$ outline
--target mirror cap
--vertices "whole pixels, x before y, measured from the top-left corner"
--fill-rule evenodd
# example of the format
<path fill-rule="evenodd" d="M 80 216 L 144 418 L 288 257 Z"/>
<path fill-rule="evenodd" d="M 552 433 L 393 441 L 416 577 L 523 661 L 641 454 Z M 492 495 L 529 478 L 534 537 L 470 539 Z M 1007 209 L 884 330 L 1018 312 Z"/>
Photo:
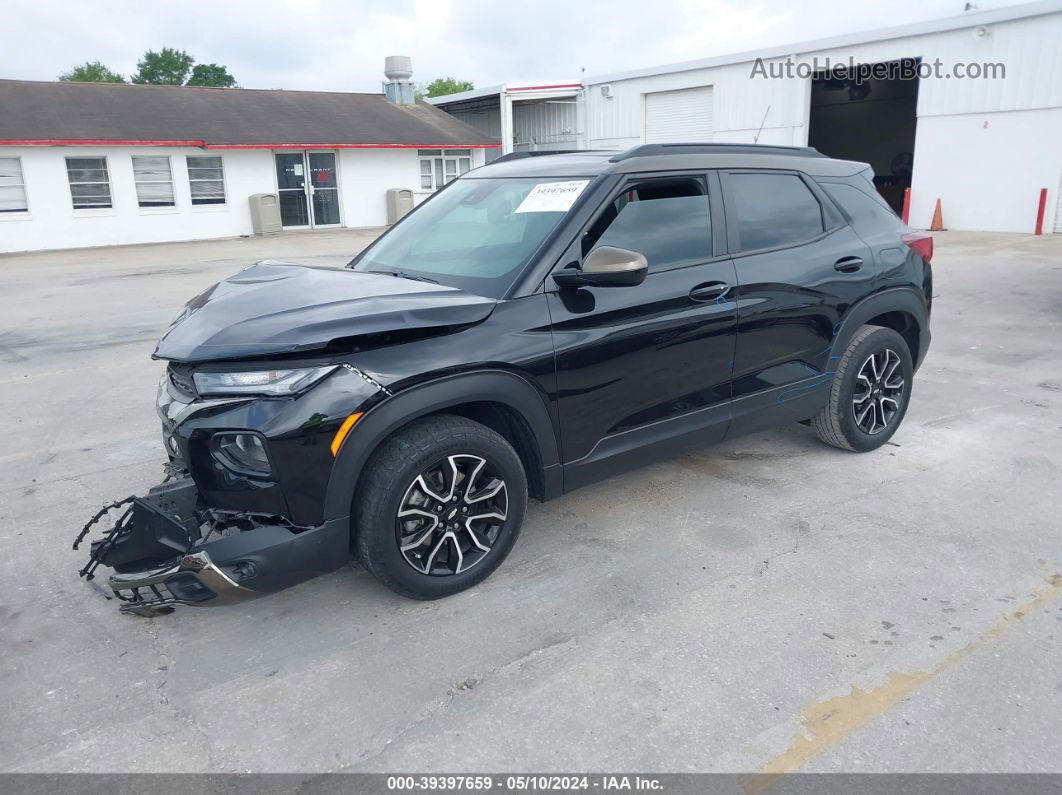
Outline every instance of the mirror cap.
<path fill-rule="evenodd" d="M 638 252 L 606 245 L 594 249 L 585 259 L 581 268 L 567 268 L 553 273 L 554 282 L 563 287 L 596 286 L 608 287 L 615 286 L 635 286 L 642 283 L 646 278 L 648 266 L 645 256 Z"/>
<path fill-rule="evenodd" d="M 612 246 L 604 245 L 593 250 L 584 261 L 582 268 L 583 275 L 629 272 L 641 270 L 647 270 L 648 264 L 644 255 L 634 251 Z"/>

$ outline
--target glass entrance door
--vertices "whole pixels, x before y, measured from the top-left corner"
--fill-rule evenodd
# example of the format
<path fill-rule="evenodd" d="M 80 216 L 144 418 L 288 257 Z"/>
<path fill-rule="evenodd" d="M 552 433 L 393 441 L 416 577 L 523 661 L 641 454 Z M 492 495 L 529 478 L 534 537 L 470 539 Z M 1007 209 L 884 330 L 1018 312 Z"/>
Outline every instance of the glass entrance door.
<path fill-rule="evenodd" d="M 338 185 L 336 169 L 336 157 L 334 152 L 275 152 L 275 161 L 281 220 L 284 228 L 303 228 L 340 225 L 341 221 L 338 197 Z"/>
<path fill-rule="evenodd" d="M 308 227 L 310 224 L 306 189 L 305 156 L 303 152 L 275 153 L 275 160 L 281 219 L 283 228 Z"/>
<path fill-rule="evenodd" d="M 336 226 L 340 224 L 340 217 L 336 168 L 336 155 L 332 152 L 308 152 L 308 160 L 311 203 L 313 223 L 314 227 L 329 226 Z"/>

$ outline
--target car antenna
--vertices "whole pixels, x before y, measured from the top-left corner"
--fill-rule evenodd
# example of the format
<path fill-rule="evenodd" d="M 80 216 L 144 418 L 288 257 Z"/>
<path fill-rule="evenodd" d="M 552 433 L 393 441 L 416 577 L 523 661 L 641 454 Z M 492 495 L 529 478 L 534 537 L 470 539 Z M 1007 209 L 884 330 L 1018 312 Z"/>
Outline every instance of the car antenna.
<path fill-rule="evenodd" d="M 771 106 L 772 105 L 768 104 L 764 115 L 757 133 L 754 137 L 754 143 L 758 143 L 758 139 L 762 131 L 768 114 Z"/>

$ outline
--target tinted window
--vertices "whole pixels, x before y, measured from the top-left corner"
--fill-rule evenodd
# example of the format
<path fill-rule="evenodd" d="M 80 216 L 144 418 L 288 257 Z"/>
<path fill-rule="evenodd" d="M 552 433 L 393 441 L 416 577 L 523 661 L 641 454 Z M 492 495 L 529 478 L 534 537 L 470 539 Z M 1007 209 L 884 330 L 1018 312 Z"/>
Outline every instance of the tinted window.
<path fill-rule="evenodd" d="M 707 259 L 712 256 L 712 246 L 709 201 L 702 181 L 691 178 L 646 181 L 629 187 L 607 209 L 588 230 L 583 241 L 584 255 L 595 248 L 605 245 L 633 250 L 644 254 L 651 270 L 677 266 Z"/>
<path fill-rule="evenodd" d="M 820 205 L 802 179 L 795 175 L 783 174 L 729 174 L 729 179 L 742 251 L 796 244 L 818 236 L 824 229 Z"/>
<path fill-rule="evenodd" d="M 851 219 L 855 229 L 860 232 L 869 232 L 892 229 L 900 225 L 900 220 L 879 196 L 875 198 L 850 185 L 835 183 L 819 183 L 832 199 L 838 203 Z"/>

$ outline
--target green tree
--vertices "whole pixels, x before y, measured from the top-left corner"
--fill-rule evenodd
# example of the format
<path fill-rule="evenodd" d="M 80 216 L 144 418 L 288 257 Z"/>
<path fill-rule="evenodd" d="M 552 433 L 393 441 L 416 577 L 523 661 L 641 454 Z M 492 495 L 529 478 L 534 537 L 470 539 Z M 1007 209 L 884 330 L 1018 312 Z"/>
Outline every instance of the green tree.
<path fill-rule="evenodd" d="M 184 85 L 194 62 L 194 58 L 183 51 L 165 47 L 159 52 L 148 50 L 138 64 L 138 71 L 131 79 L 133 83 L 140 84 L 169 85 Z"/>
<path fill-rule="evenodd" d="M 59 76 L 59 81 L 84 82 L 119 83 L 124 83 L 125 79 L 122 75 L 112 71 L 99 61 L 92 61 L 77 66 Z"/>
<path fill-rule="evenodd" d="M 191 75 L 186 84 L 190 86 L 203 86 L 229 88 L 236 87 L 236 80 L 227 70 L 225 66 L 214 64 L 196 64 L 193 69 Z"/>
<path fill-rule="evenodd" d="M 426 87 L 425 92 L 426 97 L 436 97 L 472 90 L 475 85 L 470 81 L 457 79 L 450 77 L 433 79 Z"/>

